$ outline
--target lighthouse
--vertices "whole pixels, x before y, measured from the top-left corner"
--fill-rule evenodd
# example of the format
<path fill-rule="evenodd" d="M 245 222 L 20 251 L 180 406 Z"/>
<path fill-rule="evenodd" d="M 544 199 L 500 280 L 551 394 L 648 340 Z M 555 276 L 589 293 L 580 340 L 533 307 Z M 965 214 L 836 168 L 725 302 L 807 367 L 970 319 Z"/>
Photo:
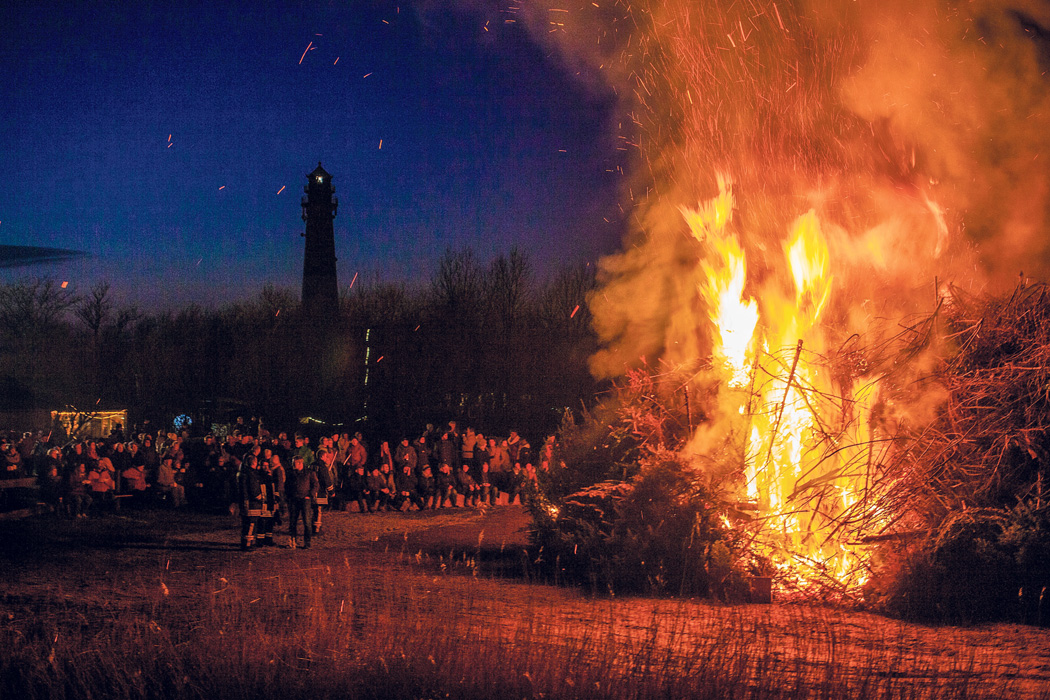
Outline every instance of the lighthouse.
<path fill-rule="evenodd" d="M 323 169 L 319 161 L 317 168 L 308 175 L 308 183 L 304 188 L 305 196 L 301 199 L 302 218 L 305 223 L 305 245 L 301 301 L 304 312 L 309 316 L 331 318 L 338 312 L 338 294 L 333 220 L 337 212 L 338 200 L 333 196 L 335 191 L 331 183 L 331 175 Z"/>

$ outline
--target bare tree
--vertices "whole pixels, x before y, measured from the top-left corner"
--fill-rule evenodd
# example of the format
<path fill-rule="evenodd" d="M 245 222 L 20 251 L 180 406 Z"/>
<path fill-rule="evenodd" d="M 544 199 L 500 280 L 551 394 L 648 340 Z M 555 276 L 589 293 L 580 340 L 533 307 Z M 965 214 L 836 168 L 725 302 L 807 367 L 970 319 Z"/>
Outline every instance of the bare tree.
<path fill-rule="evenodd" d="M 24 280 L 0 286 L 0 329 L 13 338 L 19 338 L 52 328 L 61 320 L 67 309 L 76 304 L 80 299 L 70 292 L 62 288 L 52 280 L 37 280 Z"/>
<path fill-rule="evenodd" d="M 448 248 L 439 262 L 438 270 L 431 282 L 431 292 L 435 308 L 438 312 L 451 318 L 467 321 L 477 317 L 480 311 L 483 289 L 484 273 L 473 251 L 469 249 L 456 252 Z"/>
<path fill-rule="evenodd" d="M 515 247 L 507 256 L 501 255 L 492 261 L 486 280 L 487 309 L 491 319 L 505 332 L 509 332 L 516 326 L 521 324 L 532 299 L 532 267 L 527 255 Z"/>
<path fill-rule="evenodd" d="M 110 317 L 113 304 L 109 295 L 110 289 L 110 282 L 103 281 L 96 284 L 92 289 L 89 295 L 80 300 L 74 311 L 75 314 L 91 332 L 95 343 L 97 345 L 103 328 L 106 324 Z"/>
<path fill-rule="evenodd" d="M 65 312 L 79 301 L 77 297 L 53 281 L 36 279 L 31 281 L 25 280 L 0 286 L 0 330 L 3 334 L 6 348 L 13 356 L 9 366 L 20 369 L 31 384 L 35 384 L 41 369 L 45 367 L 54 375 L 64 354 L 64 347 L 60 347 L 60 339 L 65 330 L 62 323 Z"/>
<path fill-rule="evenodd" d="M 597 287 L 595 269 L 593 265 L 578 265 L 562 269 L 543 289 L 540 295 L 538 309 L 541 325 L 548 330 L 573 333 L 589 331 L 590 315 L 588 307 L 588 298 Z"/>

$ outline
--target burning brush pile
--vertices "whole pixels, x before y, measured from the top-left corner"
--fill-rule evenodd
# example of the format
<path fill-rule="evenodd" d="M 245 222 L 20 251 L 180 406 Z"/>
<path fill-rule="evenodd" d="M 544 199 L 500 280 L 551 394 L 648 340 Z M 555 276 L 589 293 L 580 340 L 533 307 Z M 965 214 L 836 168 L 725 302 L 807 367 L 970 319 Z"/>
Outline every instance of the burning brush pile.
<path fill-rule="evenodd" d="M 951 619 L 1019 619 L 1029 623 L 1050 624 L 1050 507 L 1046 483 L 1050 454 L 1050 288 L 1045 284 L 1021 285 L 1008 297 L 972 299 L 955 293 L 917 330 L 912 350 L 918 354 L 936 337 L 947 344 L 946 353 L 929 373 L 906 391 L 927 391 L 944 398 L 933 420 L 921 425 L 901 424 L 877 494 L 882 507 L 893 516 L 884 531 L 894 533 L 873 550 L 872 565 L 877 574 L 868 592 L 890 611 L 909 617 L 941 617 Z M 881 532 L 868 539 L 879 542 Z"/>
<path fill-rule="evenodd" d="M 591 418 L 564 431 L 566 470 L 551 475 L 536 508 L 536 542 L 555 571 L 601 590 L 736 596 L 750 577 L 774 578 L 777 594 L 873 603 L 903 615 L 960 618 L 1046 619 L 1048 521 L 1043 486 L 1048 458 L 1046 287 L 1028 284 L 1003 297 L 1022 269 L 1037 280 L 1050 276 L 1050 177 L 1044 164 L 1050 148 L 1050 14 L 1045 3 L 1003 0 L 969 3 L 928 0 L 870 3 L 816 0 L 635 0 L 566 7 L 530 3 L 516 15 L 559 46 L 572 69 L 612 91 L 624 110 L 615 138 L 625 160 L 628 230 L 622 251 L 601 261 L 600 287 L 588 300 L 602 348 L 590 361 L 595 376 L 617 382 L 618 390 Z"/>
<path fill-rule="evenodd" d="M 807 357 L 804 344 L 748 358 L 751 370 L 726 383 L 717 357 L 701 368 L 644 367 L 631 371 L 600 409 L 579 424 L 563 427 L 561 451 L 567 468 L 549 473 L 533 506 L 534 536 L 541 557 L 559 576 L 602 592 L 706 595 L 729 600 L 748 600 L 755 577 L 773 577 L 778 596 L 861 603 L 905 617 L 946 620 L 1010 619 L 1046 624 L 1050 579 L 1050 515 L 1045 474 L 1050 458 L 1050 286 L 1022 285 L 1006 297 L 972 298 L 955 289 L 947 290 L 937 306 L 888 341 L 863 349 L 847 342 L 831 352 Z M 862 391 L 842 392 L 859 366 L 867 372 Z M 727 404 L 738 419 L 726 430 Z"/>

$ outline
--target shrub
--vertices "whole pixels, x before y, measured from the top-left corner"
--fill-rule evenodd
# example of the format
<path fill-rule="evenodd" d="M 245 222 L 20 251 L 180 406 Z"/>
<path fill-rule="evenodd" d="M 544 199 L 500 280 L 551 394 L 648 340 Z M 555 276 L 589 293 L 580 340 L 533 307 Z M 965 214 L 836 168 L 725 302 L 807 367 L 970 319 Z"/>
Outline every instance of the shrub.
<path fill-rule="evenodd" d="M 628 481 L 604 481 L 570 494 L 556 504 L 542 496 L 533 501 L 533 540 L 546 564 L 558 575 L 576 583 L 589 585 L 596 591 L 613 594 L 640 593 L 702 595 L 725 592 L 734 567 L 727 532 L 720 519 L 716 500 L 695 474 L 672 453 L 663 452 L 641 462 L 639 473 Z"/>
<path fill-rule="evenodd" d="M 971 509 L 952 514 L 938 530 L 911 547 L 902 547 L 882 565 L 866 591 L 867 600 L 885 612 L 908 619 L 944 622 L 968 622 L 1007 620 L 1046 625 L 1048 621 L 1045 600 L 1050 578 L 1050 509 L 1037 503 L 1024 502 L 1011 509 Z"/>

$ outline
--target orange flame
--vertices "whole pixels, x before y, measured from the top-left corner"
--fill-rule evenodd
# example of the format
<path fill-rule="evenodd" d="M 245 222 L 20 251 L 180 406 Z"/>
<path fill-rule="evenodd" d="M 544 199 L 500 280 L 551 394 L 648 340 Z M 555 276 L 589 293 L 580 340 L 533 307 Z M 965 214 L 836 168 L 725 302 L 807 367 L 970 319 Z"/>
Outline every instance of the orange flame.
<path fill-rule="evenodd" d="M 699 265 L 704 277 L 697 291 L 706 304 L 713 342 L 713 355 L 739 405 L 735 413 L 748 424 L 737 432 L 744 437 L 743 466 L 745 487 L 740 495 L 760 508 L 755 541 L 757 549 L 775 563 L 781 574 L 802 585 L 829 578 L 843 585 L 856 585 L 863 577 L 864 555 L 848 542 L 835 520 L 862 496 L 868 463 L 865 452 L 870 441 L 864 418 L 873 398 L 869 387 L 838 387 L 820 362 L 824 348 L 824 334 L 820 322 L 833 293 L 830 253 L 817 214 L 811 210 L 796 219 L 783 250 L 783 267 L 790 278 L 790 289 L 768 282 L 761 287 L 761 303 L 748 295 L 747 259 L 738 239 L 728 229 L 735 203 L 727 178 L 719 178 L 720 194 L 696 210 L 681 209 L 692 235 L 706 247 Z"/>

